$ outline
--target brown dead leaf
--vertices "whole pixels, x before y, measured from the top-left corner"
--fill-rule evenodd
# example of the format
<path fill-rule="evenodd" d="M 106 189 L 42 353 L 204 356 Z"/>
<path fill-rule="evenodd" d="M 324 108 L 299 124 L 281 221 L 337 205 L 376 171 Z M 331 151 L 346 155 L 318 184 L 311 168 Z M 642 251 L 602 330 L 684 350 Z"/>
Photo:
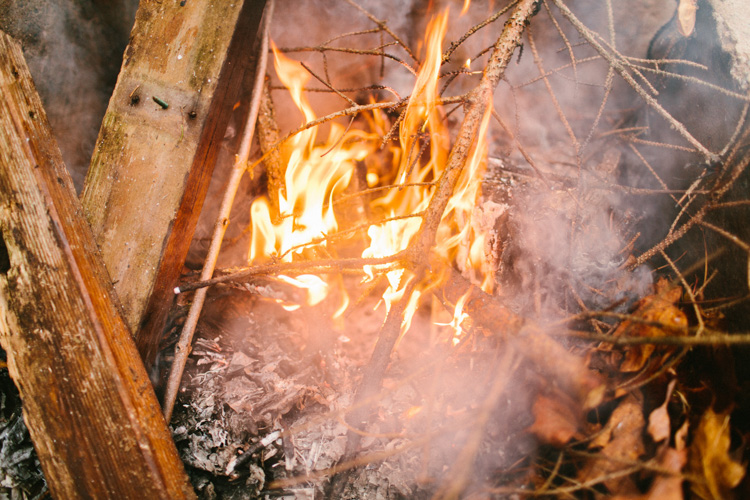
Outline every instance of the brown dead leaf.
<path fill-rule="evenodd" d="M 659 474 L 654 480 L 648 492 L 643 496 L 644 500 L 680 500 L 684 499 L 682 485 L 684 479 L 681 472 L 687 461 L 687 450 L 681 450 L 679 451 L 673 448 L 664 448 L 659 453 L 657 460 L 658 467 L 673 474 Z"/>
<path fill-rule="evenodd" d="M 677 11 L 678 29 L 681 34 L 686 37 L 690 36 L 694 30 L 696 19 L 696 13 L 698 9 L 697 0 L 679 0 L 679 3 Z"/>
<path fill-rule="evenodd" d="M 553 399 L 540 394 L 534 403 L 532 410 L 535 420 L 528 430 L 544 443 L 559 447 L 563 446 L 571 440 L 578 430 L 580 420 L 571 401 L 563 396 Z"/>
<path fill-rule="evenodd" d="M 642 408 L 642 401 L 632 393 L 624 397 L 618 406 L 613 412 L 604 430 L 610 434 L 611 438 L 593 460 L 584 467 L 579 475 L 579 479 L 583 482 L 598 479 L 618 471 L 632 466 L 645 452 L 645 448 L 642 435 L 645 424 Z M 631 495 L 639 493 L 637 488 L 630 476 L 626 476 L 607 480 L 603 483 L 611 493 L 619 495 Z"/>
<path fill-rule="evenodd" d="M 667 405 L 670 399 L 677 380 L 673 379 L 668 386 L 664 403 L 657 408 L 649 415 L 648 432 L 651 436 L 654 442 L 658 443 L 669 438 L 670 434 L 670 421 L 667 409 Z"/>
<path fill-rule="evenodd" d="M 623 321 L 614 332 L 615 337 L 623 335 L 646 337 L 660 337 L 685 332 L 688 325 L 687 318 L 683 312 L 674 305 L 680 298 L 682 293 L 680 288 L 673 286 L 668 280 L 662 279 L 655 286 L 655 293 L 643 298 L 634 314 L 640 321 Z M 632 372 L 639 371 L 645 364 L 651 356 L 655 349 L 655 345 L 636 345 L 628 347 L 625 351 L 625 356 L 620 366 L 621 372 Z"/>
<path fill-rule="evenodd" d="M 691 483 L 691 489 L 699 498 L 714 500 L 728 498 L 730 491 L 740 483 L 745 473 L 745 467 L 731 458 L 729 451 L 731 441 L 730 436 L 729 413 L 716 413 L 710 408 L 703 415 L 690 448 L 690 471 L 697 476 L 701 477 L 705 480 Z"/>
<path fill-rule="evenodd" d="M 685 421 L 683 425 L 678 430 L 675 434 L 675 439 L 674 437 L 675 445 L 675 449 L 680 451 L 686 448 L 689 426 L 688 421 Z"/>

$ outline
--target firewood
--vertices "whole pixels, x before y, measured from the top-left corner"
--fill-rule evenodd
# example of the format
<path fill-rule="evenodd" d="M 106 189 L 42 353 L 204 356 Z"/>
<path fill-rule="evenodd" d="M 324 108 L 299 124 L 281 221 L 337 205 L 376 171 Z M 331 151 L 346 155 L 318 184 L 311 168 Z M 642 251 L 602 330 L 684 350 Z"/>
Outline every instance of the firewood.
<path fill-rule="evenodd" d="M 279 218 L 279 195 L 284 184 L 284 175 L 286 166 L 283 162 L 280 151 L 272 147 L 279 141 L 280 132 L 275 117 L 275 109 L 270 90 L 270 81 L 266 80 L 263 90 L 257 124 L 259 145 L 264 157 L 265 170 L 268 178 L 268 194 L 274 218 Z"/>
<path fill-rule="evenodd" d="M 5 265 L 0 266 L 0 341 L 7 354 L 8 368 L 23 398 L 23 413 L 53 497 L 58 498 L 195 498 L 128 328 L 121 315 L 117 299 L 59 151 L 19 46 L 0 32 L 0 208 L 0 254 L 7 254 Z"/>
<path fill-rule="evenodd" d="M 188 2 L 147 2 L 140 5 L 118 81 L 101 128 L 82 196 L 82 203 L 123 306 L 126 320 L 135 333 L 137 344 L 147 366 L 151 365 L 158 351 L 158 342 L 173 298 L 172 289 L 182 269 L 227 125 L 237 103 L 247 98 L 254 65 L 250 56 L 265 2 L 242 1 L 231 3 L 197 0 Z M 247 105 L 237 108 L 246 112 Z"/>

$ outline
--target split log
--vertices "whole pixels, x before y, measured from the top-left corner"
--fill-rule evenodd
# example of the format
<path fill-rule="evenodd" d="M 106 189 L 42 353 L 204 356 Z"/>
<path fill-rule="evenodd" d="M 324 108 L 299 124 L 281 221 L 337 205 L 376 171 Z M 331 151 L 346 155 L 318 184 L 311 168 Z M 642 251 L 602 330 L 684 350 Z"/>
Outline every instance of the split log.
<path fill-rule="evenodd" d="M 135 333 L 137 345 L 147 366 L 151 365 L 158 351 L 158 342 L 174 295 L 172 291 L 181 271 L 209 184 L 218 152 L 230 118 L 237 103 L 247 99 L 254 69 L 253 49 L 265 2 L 250 1 L 222 2 L 191 0 L 187 2 L 141 2 L 116 87 L 102 125 L 82 195 L 82 203 L 123 306 L 126 320 Z"/>
<path fill-rule="evenodd" d="M 8 368 L 22 396 L 24 416 L 53 497 L 62 499 L 89 498 L 195 498 L 194 492 L 187 478 L 128 327 L 121 316 L 107 271 L 99 258 L 94 238 L 85 218 L 22 55 L 20 47 L 0 31 L 0 341 L 7 354 Z"/>

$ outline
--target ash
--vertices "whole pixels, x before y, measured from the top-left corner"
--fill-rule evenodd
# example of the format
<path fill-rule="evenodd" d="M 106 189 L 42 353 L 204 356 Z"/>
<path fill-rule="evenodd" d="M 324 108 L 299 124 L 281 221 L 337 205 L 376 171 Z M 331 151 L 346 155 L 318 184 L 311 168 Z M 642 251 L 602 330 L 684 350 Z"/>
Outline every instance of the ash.
<path fill-rule="evenodd" d="M 290 312 L 240 287 L 228 287 L 214 293 L 202 318 L 171 423 L 175 442 L 200 499 L 288 498 L 301 499 L 324 498 L 330 472 L 344 454 L 348 428 L 345 411 L 350 409 L 359 378 L 357 367 L 365 366 L 382 320 L 381 312 L 373 312 L 371 303 L 358 308 L 345 320 L 350 326 L 344 333 L 326 316 L 311 310 Z M 476 336 L 467 341 L 466 348 L 457 350 L 426 341 L 437 332 L 430 331 L 428 314 L 417 314 L 414 330 L 400 343 L 377 403 L 377 417 L 368 428 L 362 443 L 363 466 L 358 469 L 342 498 L 430 498 L 439 486 L 439 478 L 456 460 L 457 453 L 473 435 L 467 422 L 484 400 L 500 350 L 493 339 Z M 533 420 L 529 412 L 532 390 L 509 390 L 506 398 L 493 410 L 493 417 L 506 423 L 483 436 L 474 474 L 486 480 L 520 460 L 531 458 L 535 445 L 526 430 Z M 538 384 L 532 369 L 514 372 L 512 383 L 518 387 Z"/>
<path fill-rule="evenodd" d="M 42 498 L 48 495 L 47 485 L 27 428 L 22 417 L 20 396 L 7 370 L 0 370 L 0 500 L 13 499 L 33 500 Z M 2 352 L 2 359 L 6 354 Z"/>

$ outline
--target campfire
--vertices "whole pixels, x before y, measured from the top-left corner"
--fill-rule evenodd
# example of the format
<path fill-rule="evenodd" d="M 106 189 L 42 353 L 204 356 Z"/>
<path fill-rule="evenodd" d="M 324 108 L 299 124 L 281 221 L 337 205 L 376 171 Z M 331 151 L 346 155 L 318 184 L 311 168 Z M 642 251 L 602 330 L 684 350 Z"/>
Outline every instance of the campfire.
<path fill-rule="evenodd" d="M 638 26 L 623 6 L 607 2 L 587 7 L 561 0 L 445 3 L 388 8 L 345 0 L 330 8 L 330 21 L 303 33 L 294 30 L 323 6 L 242 6 L 222 44 L 219 80 L 207 69 L 197 96 L 140 77 L 137 50 L 151 23 L 149 7 L 142 5 L 80 199 L 123 307 L 121 323 L 130 327 L 192 485 L 200 498 L 479 498 L 524 497 L 723 498 L 747 486 L 740 442 L 747 436 L 744 377 L 730 363 L 747 339 L 748 233 L 740 220 L 747 212 L 748 98 L 741 49 L 721 44 L 732 29 L 721 2 L 681 0 L 674 6 L 649 6 L 655 19 Z M 136 145 L 147 116 L 144 105 L 168 127 L 172 151 Z M 173 203 L 169 221 L 117 209 L 141 190 L 145 201 Z M 177 47 L 163 70 L 175 80 L 190 49 Z M 136 170 L 183 183 L 159 190 Z M 186 164 L 180 176 L 152 168 L 155 161 Z M 10 264 L 0 263 L 2 275 L 13 276 L 14 244 L 4 231 Z M 173 7 L 194 16 L 198 7 L 189 0 Z M 129 170 L 115 170 L 116 159 L 129 154 Z M 212 177 L 205 175 L 204 163 L 217 163 Z M 145 272 L 136 265 L 153 258 L 154 265 Z"/>

